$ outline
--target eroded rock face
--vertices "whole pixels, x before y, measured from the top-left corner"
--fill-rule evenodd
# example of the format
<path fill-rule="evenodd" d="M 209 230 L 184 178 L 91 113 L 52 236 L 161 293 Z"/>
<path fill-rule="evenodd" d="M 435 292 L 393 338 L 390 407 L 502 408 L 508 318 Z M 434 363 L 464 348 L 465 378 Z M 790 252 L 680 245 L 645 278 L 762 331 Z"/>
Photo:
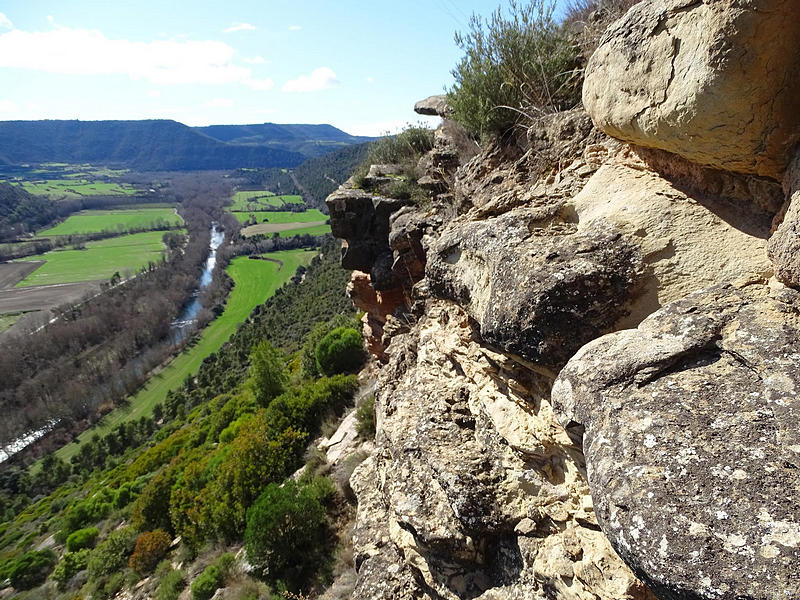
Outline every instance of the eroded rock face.
<path fill-rule="evenodd" d="M 786 175 L 784 184 L 787 194 L 786 204 L 780 218 L 782 219 L 776 231 L 769 241 L 768 254 L 774 265 L 776 277 L 785 284 L 796 288 L 800 287 L 800 152 L 795 157 Z"/>
<path fill-rule="evenodd" d="M 390 363 L 380 371 L 376 399 L 378 426 L 377 452 L 355 472 L 350 482 L 360 501 L 354 539 L 359 582 L 353 598 L 357 600 L 395 598 L 439 598 L 603 600 L 627 600 L 652 598 L 613 552 L 596 524 L 586 486 L 581 455 L 564 429 L 557 424 L 546 397 L 550 381 L 481 346 L 465 313 L 451 304 L 431 300 L 422 320 L 407 334 L 393 339 Z"/>
<path fill-rule="evenodd" d="M 800 132 L 800 64 L 796 50 L 800 42 L 800 4 L 792 0 L 643 0 L 609 28 L 587 67 L 582 101 L 597 126 L 611 136 L 645 146 L 665 149 L 698 163 L 733 171 L 763 175 L 780 181 Z"/>
<path fill-rule="evenodd" d="M 800 445 L 798 402 L 800 383 L 800 292 L 754 284 L 740 289 L 725 285 L 692 294 L 651 315 L 636 329 L 609 334 L 584 346 L 568 363 L 553 386 L 552 401 L 562 424 L 577 422 L 585 426 L 584 449 L 597 517 L 616 550 L 661 599 L 680 600 L 744 598 L 758 600 L 797 598 L 800 587 Z"/>
<path fill-rule="evenodd" d="M 574 233 L 574 227 L 559 221 L 551 209 L 518 209 L 493 219 L 465 223 L 444 232 L 429 253 L 426 273 L 432 295 L 459 303 L 479 324 L 482 339 L 491 345 L 535 363 L 557 369 L 584 343 L 610 330 L 613 324 L 624 315 L 624 304 L 633 295 L 642 264 L 637 245 L 625 237 L 615 227 L 597 223 L 582 233 Z"/>
<path fill-rule="evenodd" d="M 342 186 L 325 200 L 330 214 L 331 229 L 334 236 L 345 240 L 347 244 L 343 247 L 342 266 L 347 269 L 358 270 L 370 273 L 372 285 L 378 290 L 392 287 L 394 283 L 392 278 L 391 267 L 393 260 L 391 251 L 388 244 L 389 228 L 389 218 L 392 213 L 407 205 L 408 201 L 380 197 L 352 187 Z"/>

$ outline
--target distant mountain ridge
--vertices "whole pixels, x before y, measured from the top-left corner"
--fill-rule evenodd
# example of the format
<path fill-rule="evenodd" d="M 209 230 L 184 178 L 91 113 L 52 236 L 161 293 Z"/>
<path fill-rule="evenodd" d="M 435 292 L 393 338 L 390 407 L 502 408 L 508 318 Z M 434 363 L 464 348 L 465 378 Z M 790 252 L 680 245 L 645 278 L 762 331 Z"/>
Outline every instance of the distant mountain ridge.
<path fill-rule="evenodd" d="M 218 140 L 239 145 L 260 145 L 298 152 L 309 158 L 321 156 L 342 147 L 372 141 L 377 138 L 362 136 L 353 136 L 329 124 L 286 124 L 265 123 L 261 124 L 235 125 L 214 125 L 194 128 L 195 130 Z"/>
<path fill-rule="evenodd" d="M 140 170 L 201 170 L 247 168 L 294 168 L 310 156 L 318 156 L 346 145 L 363 141 L 329 125 L 279 125 L 267 123 L 260 125 L 227 125 L 193 128 L 171 120 L 104 121 L 43 120 L 39 121 L 0 121 L 0 156 L 6 164 L 61 162 L 117 165 Z"/>

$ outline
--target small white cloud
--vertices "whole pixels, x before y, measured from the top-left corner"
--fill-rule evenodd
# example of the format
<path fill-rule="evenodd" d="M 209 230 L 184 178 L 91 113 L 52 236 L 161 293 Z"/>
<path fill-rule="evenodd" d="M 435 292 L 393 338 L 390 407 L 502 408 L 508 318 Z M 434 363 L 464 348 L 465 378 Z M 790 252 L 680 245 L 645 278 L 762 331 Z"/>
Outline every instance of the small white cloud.
<path fill-rule="evenodd" d="M 261 56 L 256 56 L 252 58 L 244 58 L 244 62 L 250 64 L 263 64 L 267 61 Z"/>
<path fill-rule="evenodd" d="M 407 120 L 389 120 L 391 121 L 366 122 L 352 123 L 348 125 L 336 125 L 351 135 L 377 136 L 390 135 L 398 133 L 412 124 Z M 432 128 L 437 127 L 440 120 L 440 117 L 418 117 L 413 124 L 415 126 L 425 126 Z"/>
<path fill-rule="evenodd" d="M 16 103 L 10 100 L 0 100 L 0 113 L 12 112 L 15 111 L 18 107 Z"/>
<path fill-rule="evenodd" d="M 234 23 L 229 27 L 223 30 L 223 33 L 231 33 L 241 31 L 251 31 L 256 30 L 255 26 L 251 24 L 242 22 L 237 22 L 239 23 Z"/>
<path fill-rule="evenodd" d="M 309 75 L 301 75 L 296 79 L 288 81 L 280 88 L 285 92 L 313 92 L 328 89 L 336 86 L 340 84 L 333 70 L 327 67 L 321 67 L 316 69 Z"/>
<path fill-rule="evenodd" d="M 2 28 L 13 29 L 13 25 L 9 18 L 4 14 L 0 12 L 0 28 Z"/>
<path fill-rule="evenodd" d="M 372 77 L 366 77 L 366 82 L 371 84 L 374 83 L 374 78 Z"/>
<path fill-rule="evenodd" d="M 47 15 L 47 21 L 51 24 L 55 23 L 54 22 L 54 17 L 51 15 Z"/>
<path fill-rule="evenodd" d="M 203 106 L 207 108 L 226 108 L 234 106 L 234 100 L 229 98 L 215 98 L 204 102 Z"/>
<path fill-rule="evenodd" d="M 302 29 L 302 27 L 298 25 L 291 25 L 289 28 L 290 31 L 298 31 Z"/>
<path fill-rule="evenodd" d="M 147 94 L 149 98 L 153 98 L 155 99 L 160 98 L 162 94 L 160 90 L 150 90 Z"/>

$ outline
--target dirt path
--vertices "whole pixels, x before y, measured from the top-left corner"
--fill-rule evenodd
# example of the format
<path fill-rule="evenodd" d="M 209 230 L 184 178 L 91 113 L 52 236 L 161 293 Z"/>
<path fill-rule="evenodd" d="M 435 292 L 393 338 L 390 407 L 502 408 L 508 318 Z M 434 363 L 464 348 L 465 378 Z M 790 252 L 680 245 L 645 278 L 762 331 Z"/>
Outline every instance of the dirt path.
<path fill-rule="evenodd" d="M 272 262 L 278 264 L 278 270 L 280 271 L 282 268 L 284 263 L 281 260 L 257 255 L 250 255 L 248 259 L 255 260 L 262 260 Z"/>
<path fill-rule="evenodd" d="M 304 201 L 310 206 L 314 204 L 313 202 L 313 198 L 306 188 L 301 184 L 299 182 L 294 173 L 290 171 L 289 173 L 290 177 L 295 185 L 300 191 Z"/>

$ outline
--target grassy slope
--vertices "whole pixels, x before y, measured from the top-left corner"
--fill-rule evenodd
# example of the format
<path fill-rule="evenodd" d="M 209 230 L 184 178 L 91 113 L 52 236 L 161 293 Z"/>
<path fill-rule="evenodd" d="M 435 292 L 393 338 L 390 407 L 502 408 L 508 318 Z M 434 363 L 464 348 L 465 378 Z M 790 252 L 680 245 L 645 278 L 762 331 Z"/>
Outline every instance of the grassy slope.
<path fill-rule="evenodd" d="M 247 318 L 255 307 L 263 303 L 293 275 L 299 265 L 308 265 L 317 251 L 292 250 L 271 253 L 265 256 L 283 261 L 283 267 L 279 269 L 278 264 L 270 261 L 251 260 L 246 257 L 239 257 L 231 261 L 228 271 L 236 284 L 227 301 L 225 311 L 203 331 L 198 342 L 175 359 L 132 398 L 128 405 L 116 409 L 104 417 L 98 425 L 78 436 L 79 443 L 85 442 L 95 434 L 104 435 L 120 423 L 151 415 L 154 405 L 164 400 L 168 391 L 181 385 L 187 376 L 196 372 L 204 358 L 218 350 L 233 333 L 239 324 Z M 79 444 L 71 443 L 57 451 L 57 456 L 68 461 L 78 450 Z"/>
<path fill-rule="evenodd" d="M 239 212 L 231 213 L 242 223 L 246 222 L 249 218 L 251 214 L 255 216 L 257 222 L 262 223 L 265 219 L 270 223 L 315 222 L 316 221 L 324 221 L 329 217 L 317 209 L 312 209 L 302 212 L 281 211 L 269 212 L 255 212 L 251 213 L 245 212 Z"/>
<path fill-rule="evenodd" d="M 307 227 L 303 227 L 279 232 L 279 237 L 291 237 L 291 236 L 307 234 L 314 236 L 324 235 L 331 232 L 331 228 L 330 225 L 316 225 L 318 226 Z"/>
<path fill-rule="evenodd" d="M 297 195 L 283 195 L 277 196 L 273 192 L 265 191 L 239 191 L 234 194 L 233 203 L 229 208 L 230 211 L 247 211 L 260 205 L 267 206 L 279 207 L 285 204 L 303 204 L 302 198 Z"/>
<path fill-rule="evenodd" d="M 88 180 L 66 179 L 53 179 L 38 181 L 25 181 L 21 183 L 22 187 L 30 193 L 40 195 L 54 195 L 74 198 L 82 196 L 101 195 L 128 195 L 133 194 L 137 191 L 129 186 L 116 183 L 94 182 Z"/>
<path fill-rule="evenodd" d="M 159 262 L 164 247 L 162 240 L 164 232 L 154 231 L 121 236 L 86 243 L 86 250 L 54 250 L 41 255 L 32 256 L 20 260 L 37 261 L 43 260 L 48 261 L 15 286 L 20 287 L 108 279 L 117 271 L 123 274 L 129 268 L 133 273 L 147 265 L 149 261 Z"/>
<path fill-rule="evenodd" d="M 141 208 L 138 209 L 86 210 L 70 215 L 66 220 L 51 228 L 38 233 L 36 237 L 41 237 L 98 232 L 109 230 L 115 230 L 120 226 L 124 228 L 144 228 L 150 226 L 161 219 L 172 225 L 182 224 L 182 219 L 175 212 L 173 208 Z"/>

